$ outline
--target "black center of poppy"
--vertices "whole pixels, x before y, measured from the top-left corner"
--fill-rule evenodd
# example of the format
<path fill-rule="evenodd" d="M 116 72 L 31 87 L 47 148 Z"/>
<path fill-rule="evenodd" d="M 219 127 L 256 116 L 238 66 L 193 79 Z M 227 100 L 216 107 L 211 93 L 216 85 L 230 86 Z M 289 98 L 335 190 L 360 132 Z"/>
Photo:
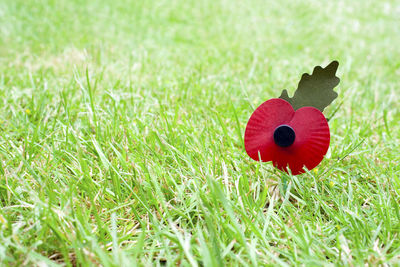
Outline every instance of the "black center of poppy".
<path fill-rule="evenodd" d="M 287 147 L 293 144 L 295 140 L 295 134 L 294 129 L 287 125 L 281 125 L 277 127 L 274 132 L 274 140 L 277 145 L 283 147 Z"/>

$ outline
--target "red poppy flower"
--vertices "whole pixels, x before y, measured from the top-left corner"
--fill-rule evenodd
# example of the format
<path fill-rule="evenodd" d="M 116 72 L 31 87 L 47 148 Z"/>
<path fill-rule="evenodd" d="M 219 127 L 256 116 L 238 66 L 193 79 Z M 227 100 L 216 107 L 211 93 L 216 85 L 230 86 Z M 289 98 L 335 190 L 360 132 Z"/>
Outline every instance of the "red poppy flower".
<path fill-rule="evenodd" d="M 295 111 L 289 102 L 279 98 L 274 98 L 265 102 L 257 108 L 251 116 L 246 127 L 244 141 L 247 154 L 253 159 L 257 161 L 272 161 L 274 166 L 284 171 L 288 172 L 288 167 L 293 175 L 296 175 L 305 172 L 304 167 L 310 170 L 317 166 L 322 160 L 329 147 L 330 141 L 330 135 L 328 123 L 322 112 L 313 107 L 303 107 Z"/>

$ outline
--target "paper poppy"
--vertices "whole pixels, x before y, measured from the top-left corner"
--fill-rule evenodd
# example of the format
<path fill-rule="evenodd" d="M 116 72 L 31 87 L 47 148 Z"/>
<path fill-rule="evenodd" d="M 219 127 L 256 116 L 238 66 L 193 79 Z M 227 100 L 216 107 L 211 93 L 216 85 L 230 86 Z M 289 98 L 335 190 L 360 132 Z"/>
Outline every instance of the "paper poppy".
<path fill-rule="evenodd" d="M 304 167 L 310 170 L 317 166 L 321 162 L 329 147 L 330 141 L 330 133 L 327 121 L 322 113 L 317 109 L 313 107 L 304 107 L 295 111 L 287 101 L 276 98 L 265 102 L 254 111 L 250 118 L 246 128 L 244 141 L 247 154 L 254 160 L 268 161 L 272 161 L 275 167 L 287 172 L 289 167 L 292 174 L 296 175 L 304 172 Z"/>
<path fill-rule="evenodd" d="M 246 127 L 244 139 L 245 149 L 247 153 L 253 160 L 266 162 L 271 160 L 273 165 L 283 171 L 290 172 L 295 175 L 305 172 L 305 167 L 309 170 L 313 169 L 321 162 L 329 147 L 330 141 L 330 132 L 328 123 L 322 112 L 324 108 L 328 105 L 337 97 L 337 93 L 332 90 L 340 81 L 335 75 L 338 65 L 337 61 L 334 61 L 325 68 L 315 67 L 312 75 L 304 74 L 293 97 L 289 98 L 285 89 L 280 98 L 274 98 L 267 101 L 260 105 L 253 113 L 250 118 Z"/>

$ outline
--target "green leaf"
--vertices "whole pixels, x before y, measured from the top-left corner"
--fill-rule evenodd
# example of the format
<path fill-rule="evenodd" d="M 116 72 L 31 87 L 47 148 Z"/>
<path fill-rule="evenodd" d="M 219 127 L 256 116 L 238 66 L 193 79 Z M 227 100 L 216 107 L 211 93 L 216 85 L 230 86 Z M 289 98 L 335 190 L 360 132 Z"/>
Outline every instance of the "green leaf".
<path fill-rule="evenodd" d="M 287 90 L 283 90 L 281 95 L 279 98 L 283 99 L 289 102 L 295 110 L 306 106 L 310 106 L 314 107 L 318 109 L 322 112 L 338 95 L 333 89 L 335 87 L 339 84 L 340 80 L 336 75 L 336 72 L 339 64 L 338 61 L 332 61 L 329 65 L 324 68 L 317 66 L 314 69 L 312 75 L 305 73 L 302 76 L 297 89 L 292 98 L 288 96 Z"/>

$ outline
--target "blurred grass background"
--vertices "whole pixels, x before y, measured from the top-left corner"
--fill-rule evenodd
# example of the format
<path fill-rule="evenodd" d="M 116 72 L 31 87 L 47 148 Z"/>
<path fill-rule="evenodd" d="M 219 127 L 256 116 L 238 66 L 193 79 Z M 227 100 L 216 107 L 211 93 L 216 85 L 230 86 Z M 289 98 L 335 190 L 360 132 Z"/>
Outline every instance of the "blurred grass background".
<path fill-rule="evenodd" d="M 0 261 L 5 265 L 156 265 L 327 265 L 398 264 L 400 260 L 400 215 L 398 202 L 400 190 L 399 122 L 400 26 L 400 3 L 396 1 L 258 1 L 181 1 L 110 1 L 0 0 L 0 163 Z M 295 177 L 284 175 L 268 165 L 251 161 L 244 151 L 242 138 L 247 120 L 254 109 L 265 100 L 279 96 L 283 88 L 293 94 L 302 73 L 311 73 L 314 66 L 327 64 L 334 59 L 339 61 L 339 97 L 325 112 L 327 117 L 342 103 L 341 108 L 331 121 L 331 149 L 317 170 Z"/>

